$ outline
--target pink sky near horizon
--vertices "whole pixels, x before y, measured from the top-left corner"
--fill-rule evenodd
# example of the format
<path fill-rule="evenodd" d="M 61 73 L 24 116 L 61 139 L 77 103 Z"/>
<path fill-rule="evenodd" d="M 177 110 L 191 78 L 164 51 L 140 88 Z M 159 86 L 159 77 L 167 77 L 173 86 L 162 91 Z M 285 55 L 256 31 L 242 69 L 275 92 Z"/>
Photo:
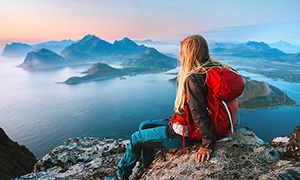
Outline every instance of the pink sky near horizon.
<path fill-rule="evenodd" d="M 76 40 L 80 39 L 87 34 L 93 34 L 105 40 L 110 41 L 117 39 L 121 39 L 126 36 L 133 39 L 174 40 L 179 40 L 187 35 L 212 30 L 217 28 L 248 25 L 294 21 L 299 21 L 298 7 L 299 3 L 293 0 L 279 1 L 264 0 L 240 1 L 230 0 L 226 1 L 218 0 L 209 1 L 197 0 L 190 0 L 186 1 L 176 0 L 165 0 L 161 1 L 149 0 L 111 0 L 109 1 L 101 0 L 3 0 L 0 3 L 0 44 L 14 41 L 19 42 L 35 43 L 44 41 L 69 39 Z"/>

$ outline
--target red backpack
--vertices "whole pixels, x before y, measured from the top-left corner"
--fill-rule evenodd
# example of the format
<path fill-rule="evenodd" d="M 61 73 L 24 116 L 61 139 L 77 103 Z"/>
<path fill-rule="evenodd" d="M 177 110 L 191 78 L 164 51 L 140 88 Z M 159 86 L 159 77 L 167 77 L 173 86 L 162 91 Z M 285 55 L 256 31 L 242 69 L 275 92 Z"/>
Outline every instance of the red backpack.
<path fill-rule="evenodd" d="M 235 99 L 241 95 L 244 89 L 244 83 L 242 78 L 240 74 L 233 70 L 232 71 L 222 67 L 212 67 L 207 74 L 206 85 L 207 83 L 207 110 L 209 111 L 209 115 L 212 122 L 217 139 L 221 139 L 223 137 L 229 132 L 233 133 L 233 126 L 235 122 L 236 118 L 236 113 L 238 105 Z M 180 134 L 184 137 L 188 137 L 191 139 L 200 139 L 199 133 L 193 121 L 189 121 L 189 116 L 188 111 L 187 104 L 185 104 L 184 117 L 177 115 L 173 116 L 171 123 L 171 125 L 175 131 L 179 132 L 182 130 Z"/>
<path fill-rule="evenodd" d="M 235 99 L 240 96 L 243 92 L 244 88 L 244 83 L 242 78 L 240 74 L 239 74 L 234 70 L 232 71 L 225 68 L 215 67 L 211 68 L 207 75 L 207 81 L 206 81 L 208 93 L 207 94 L 207 104 L 212 123 L 214 128 L 217 139 L 221 139 L 223 137 L 229 132 L 233 132 L 233 126 L 235 122 L 236 118 L 236 113 L 238 106 L 237 102 Z"/>

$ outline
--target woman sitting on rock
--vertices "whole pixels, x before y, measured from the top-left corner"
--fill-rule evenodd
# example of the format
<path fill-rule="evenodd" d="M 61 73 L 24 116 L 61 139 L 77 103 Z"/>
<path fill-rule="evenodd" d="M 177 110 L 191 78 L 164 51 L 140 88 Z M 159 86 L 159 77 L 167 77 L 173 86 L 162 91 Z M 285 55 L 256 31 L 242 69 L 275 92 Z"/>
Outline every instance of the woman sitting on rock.
<path fill-rule="evenodd" d="M 207 68 L 214 66 L 227 66 L 218 61 L 211 58 L 209 52 L 208 45 L 205 39 L 199 35 L 192 35 L 181 41 L 180 54 L 181 69 L 178 78 L 178 90 L 175 102 L 175 114 L 184 117 L 185 115 L 185 102 L 187 105 L 189 120 L 193 122 L 198 130 L 202 146 L 196 153 L 195 158 L 196 162 L 202 162 L 209 159 L 212 151 L 214 147 L 214 143 L 216 138 L 209 116 L 208 117 L 206 94 L 207 96 L 206 77 Z M 195 140 L 189 138 L 187 132 L 181 130 L 186 128 L 167 120 L 151 120 L 141 123 L 139 130 L 132 135 L 127 150 L 118 165 L 118 171 L 111 177 L 105 179 L 128 179 L 137 161 L 141 157 L 142 163 L 137 173 L 133 175 L 133 179 L 139 179 L 149 166 L 154 159 L 154 148 L 184 148 L 183 146 L 191 145 Z"/>

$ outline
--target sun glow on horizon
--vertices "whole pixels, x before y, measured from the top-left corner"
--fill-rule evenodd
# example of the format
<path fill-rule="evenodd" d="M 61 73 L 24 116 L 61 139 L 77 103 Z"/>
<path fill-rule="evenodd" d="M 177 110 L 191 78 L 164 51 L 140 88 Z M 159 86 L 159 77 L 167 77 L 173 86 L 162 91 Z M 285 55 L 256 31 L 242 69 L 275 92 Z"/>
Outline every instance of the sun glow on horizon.
<path fill-rule="evenodd" d="M 162 41 L 175 40 L 179 40 L 188 35 L 203 32 L 210 32 L 220 28 L 244 26 L 271 23 L 277 23 L 299 21 L 299 13 L 298 8 L 300 5 L 300 1 L 290 0 L 282 2 L 267 0 L 262 2 L 258 0 L 237 2 L 233 0 L 208 2 L 204 1 L 191 0 L 187 3 L 179 0 L 151 1 L 141 0 L 116 0 L 112 1 L 98 0 L 88 0 L 84 1 L 80 0 L 29 0 L 25 1 L 19 0 L 4 0 L 0 2 L 0 44 L 4 42 L 20 42 L 33 43 L 56 40 L 57 41 L 66 39 L 79 40 L 87 34 L 93 34 L 104 40 L 111 41 L 125 37 L 142 40 L 145 39 L 150 39 Z M 286 10 L 285 13 L 278 13 L 279 10 Z M 272 2 L 272 7 L 268 6 Z M 224 36 L 226 39 L 226 32 Z"/>

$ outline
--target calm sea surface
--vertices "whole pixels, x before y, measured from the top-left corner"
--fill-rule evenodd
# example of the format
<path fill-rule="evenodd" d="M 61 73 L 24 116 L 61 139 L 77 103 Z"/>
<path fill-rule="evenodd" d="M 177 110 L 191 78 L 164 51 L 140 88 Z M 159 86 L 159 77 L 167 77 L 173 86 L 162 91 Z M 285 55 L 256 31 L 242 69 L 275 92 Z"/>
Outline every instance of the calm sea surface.
<path fill-rule="evenodd" d="M 142 75 L 133 76 L 123 80 L 117 78 L 74 85 L 58 84 L 71 76 L 82 76 L 81 72 L 87 70 L 91 65 L 84 66 L 68 67 L 44 71 L 34 72 L 28 72 L 15 67 L 23 62 L 23 58 L 8 58 L 0 57 L 0 127 L 3 128 L 10 138 L 27 147 L 35 154 L 38 159 L 66 140 L 71 137 L 82 137 L 86 136 L 124 138 L 129 138 L 132 133 L 136 131 L 140 122 L 151 119 L 160 119 L 170 116 L 173 112 L 173 105 L 176 93 L 176 88 L 174 84 L 167 81 L 175 75 L 167 75 L 163 73 Z M 241 124 L 246 126 L 253 130 L 257 135 L 267 141 L 271 141 L 274 136 L 282 136 L 290 134 L 300 122 L 300 107 L 286 107 L 285 108 L 269 109 L 265 109 L 253 111 L 241 111 Z M 258 80 L 263 80 L 283 90 L 300 104 L 300 84 L 275 81 L 256 74 L 251 74 L 243 71 L 242 74 Z"/>

